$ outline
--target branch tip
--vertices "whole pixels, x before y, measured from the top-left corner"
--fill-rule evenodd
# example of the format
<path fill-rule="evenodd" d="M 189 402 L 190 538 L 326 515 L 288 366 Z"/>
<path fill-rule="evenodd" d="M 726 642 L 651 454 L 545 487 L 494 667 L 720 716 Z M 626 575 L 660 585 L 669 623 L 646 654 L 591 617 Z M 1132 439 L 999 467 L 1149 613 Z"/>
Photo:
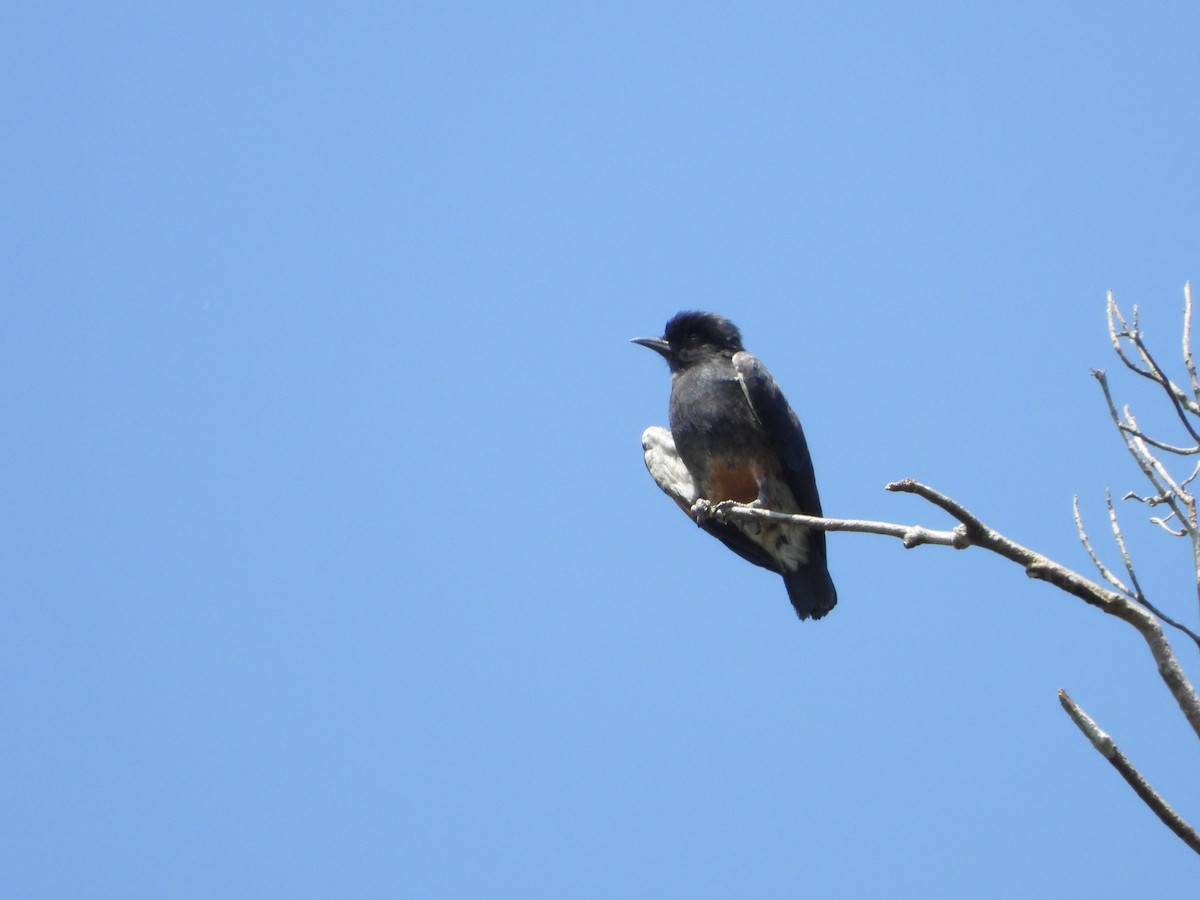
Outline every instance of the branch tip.
<path fill-rule="evenodd" d="M 1067 714 L 1096 750 L 1112 765 L 1156 816 L 1195 852 L 1200 853 L 1200 836 L 1152 787 L 1121 751 L 1112 738 L 1096 724 L 1063 689 L 1057 692 L 1060 703 Z"/>

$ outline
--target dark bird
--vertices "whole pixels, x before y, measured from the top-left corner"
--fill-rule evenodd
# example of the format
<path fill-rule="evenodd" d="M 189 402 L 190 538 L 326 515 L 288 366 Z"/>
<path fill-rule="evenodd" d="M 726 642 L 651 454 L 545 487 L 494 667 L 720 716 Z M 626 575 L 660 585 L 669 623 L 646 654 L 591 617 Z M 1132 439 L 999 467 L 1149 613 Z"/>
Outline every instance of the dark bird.
<path fill-rule="evenodd" d="M 728 320 L 713 313 L 689 311 L 677 314 L 667 323 L 663 338 L 635 338 L 633 342 L 651 348 L 666 359 L 673 377 L 669 408 L 670 431 L 654 425 L 642 435 L 646 464 L 657 484 L 691 516 L 698 499 L 714 504 L 732 500 L 777 512 L 823 515 L 810 454 L 799 420 L 763 363 L 744 350 L 739 330 Z M 837 603 L 836 591 L 827 569 L 825 531 L 772 522 L 722 521 L 702 516 L 699 525 L 744 559 L 780 574 L 799 619 L 824 617 Z"/>

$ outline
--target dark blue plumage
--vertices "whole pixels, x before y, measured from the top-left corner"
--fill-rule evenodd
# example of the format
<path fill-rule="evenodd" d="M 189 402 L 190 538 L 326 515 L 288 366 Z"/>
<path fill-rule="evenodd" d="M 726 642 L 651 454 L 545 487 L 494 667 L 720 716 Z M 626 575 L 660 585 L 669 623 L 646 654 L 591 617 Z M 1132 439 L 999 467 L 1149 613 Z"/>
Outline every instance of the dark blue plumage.
<path fill-rule="evenodd" d="M 713 312 L 681 312 L 668 322 L 662 338 L 639 338 L 634 341 L 657 351 L 668 361 L 672 376 L 669 434 L 660 428 L 649 428 L 643 438 L 647 464 L 657 483 L 687 511 L 697 498 L 716 503 L 730 499 L 779 512 L 821 516 L 822 510 L 811 459 L 801 425 L 778 386 L 761 362 L 744 350 L 738 328 Z M 823 617 L 837 602 L 836 591 L 827 570 L 825 532 L 781 524 L 705 521 L 700 525 L 744 559 L 781 574 L 794 608 L 801 619 Z"/>

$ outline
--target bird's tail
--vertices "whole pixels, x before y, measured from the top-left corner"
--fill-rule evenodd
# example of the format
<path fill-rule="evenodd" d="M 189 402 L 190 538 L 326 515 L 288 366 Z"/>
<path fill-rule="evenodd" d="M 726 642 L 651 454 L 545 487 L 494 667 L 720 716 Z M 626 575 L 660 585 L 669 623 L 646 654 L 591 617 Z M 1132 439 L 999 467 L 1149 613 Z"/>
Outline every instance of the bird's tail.
<path fill-rule="evenodd" d="M 836 590 L 825 565 L 816 562 L 816 564 L 802 566 L 795 571 L 783 573 L 783 577 L 790 600 L 799 618 L 804 621 L 809 618 L 820 619 L 835 607 L 837 600 Z"/>

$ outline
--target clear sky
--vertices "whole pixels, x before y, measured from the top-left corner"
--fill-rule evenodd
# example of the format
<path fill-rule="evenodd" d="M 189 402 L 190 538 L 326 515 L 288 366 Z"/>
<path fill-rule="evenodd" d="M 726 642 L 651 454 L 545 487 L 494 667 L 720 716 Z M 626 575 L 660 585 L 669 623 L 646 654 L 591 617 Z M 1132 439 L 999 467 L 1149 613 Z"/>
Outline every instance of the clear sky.
<path fill-rule="evenodd" d="M 946 525 L 944 515 L 882 486 L 911 475 L 949 492 L 1016 539 L 1083 568 L 1069 506 L 1075 493 L 1100 534 L 1104 489 L 1139 489 L 1088 369 L 1109 366 L 1118 392 L 1149 416 L 1156 397 L 1116 372 L 1104 331 L 1104 291 L 1142 306 L 1146 333 L 1174 360 L 1184 281 L 1200 278 L 1200 8 L 1194 4 L 715 4 L 438 2 L 390 4 L 8 4 L 1 13 L 3 302 L 0 306 L 3 626 L 0 630 L 0 893 L 7 897 L 1195 897 L 1200 861 L 1153 818 L 1059 710 L 1055 690 L 1066 687 L 1186 817 L 1200 826 L 1196 744 L 1133 630 L 977 551 L 906 550 L 882 536 L 831 535 L 828 552 L 841 603 L 825 621 L 798 623 L 778 578 L 748 565 L 691 526 L 644 472 L 639 433 L 666 420 L 667 368 L 628 338 L 655 333 L 680 308 L 716 309 L 734 319 L 804 420 L 828 514 Z M 1123 507 L 1130 539 L 1161 604 L 1195 623 L 1186 549 Z"/>

